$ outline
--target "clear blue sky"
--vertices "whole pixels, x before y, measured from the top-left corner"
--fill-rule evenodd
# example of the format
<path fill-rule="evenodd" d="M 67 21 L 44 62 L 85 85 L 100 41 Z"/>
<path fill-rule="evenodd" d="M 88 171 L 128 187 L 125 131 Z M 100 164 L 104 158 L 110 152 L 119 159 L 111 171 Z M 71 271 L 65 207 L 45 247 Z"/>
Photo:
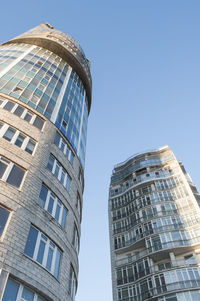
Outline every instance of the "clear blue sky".
<path fill-rule="evenodd" d="M 121 162 L 136 152 L 169 144 L 177 157 L 181 158 L 198 188 L 200 181 L 199 169 L 200 165 L 199 115 L 200 104 L 200 0 L 104 0 L 99 1 L 91 0 L 60 0 L 54 1 L 22 0 L 20 1 L 2 1 L 1 6 L 0 31 L 0 42 L 5 41 L 45 21 L 49 22 L 56 28 L 66 32 L 75 37 L 80 43 L 91 62 L 93 79 L 93 103 L 88 126 L 87 152 L 86 161 L 84 203 L 80 259 L 79 286 L 76 301 L 112 301 L 107 208 L 108 192 L 110 177 L 114 164 Z"/>

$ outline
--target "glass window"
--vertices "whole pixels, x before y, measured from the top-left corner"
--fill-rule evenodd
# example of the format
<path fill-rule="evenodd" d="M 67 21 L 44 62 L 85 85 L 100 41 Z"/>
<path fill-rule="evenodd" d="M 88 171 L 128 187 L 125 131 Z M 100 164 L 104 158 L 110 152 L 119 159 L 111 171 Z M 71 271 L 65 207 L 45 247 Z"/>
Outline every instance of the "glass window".
<path fill-rule="evenodd" d="M 36 261 L 51 272 L 53 274 L 57 277 L 58 277 L 60 261 L 61 256 L 61 252 L 57 246 L 48 238 L 41 232 L 37 230 L 32 226 L 31 226 L 28 237 L 24 253 L 30 257 L 35 261 Z M 54 255 L 55 253 L 55 261 L 53 261 Z"/>
<path fill-rule="evenodd" d="M 39 243 L 39 248 L 36 261 L 40 263 L 41 264 L 42 264 L 44 255 L 45 248 L 46 246 L 47 238 L 43 235 L 41 235 L 40 244 Z"/>
<path fill-rule="evenodd" d="M 25 149 L 25 151 L 29 153 L 30 154 L 32 154 L 34 150 L 35 146 L 35 142 L 31 139 L 29 139 L 29 141 Z"/>
<path fill-rule="evenodd" d="M 54 143 L 58 146 L 59 146 L 60 139 L 61 137 L 57 131 L 56 133 L 56 137 L 55 135 Z"/>
<path fill-rule="evenodd" d="M 69 190 L 71 179 L 69 175 L 68 175 L 66 171 L 59 162 L 55 159 L 53 155 L 50 154 L 49 160 L 47 166 L 47 167 L 57 178 L 63 185 L 66 189 L 67 190 Z"/>
<path fill-rule="evenodd" d="M 50 197 L 47 210 L 51 215 L 53 210 L 54 200 L 53 196 L 51 193 Z"/>
<path fill-rule="evenodd" d="M 74 156 L 72 152 L 69 148 L 66 141 L 64 140 L 58 132 L 56 132 L 56 136 L 55 137 L 54 142 L 61 150 L 65 155 L 68 160 L 69 160 L 71 164 L 73 164 Z"/>
<path fill-rule="evenodd" d="M 9 211 L 6 209 L 0 206 L 0 238 L 2 234 L 4 229 L 9 216 Z"/>
<path fill-rule="evenodd" d="M 61 226 L 64 228 L 65 228 L 66 220 L 67 211 L 65 207 L 63 205 L 63 210 L 61 222 Z"/>
<path fill-rule="evenodd" d="M 72 243 L 77 252 L 79 251 L 79 240 L 78 231 L 76 225 L 74 224 L 73 238 Z"/>
<path fill-rule="evenodd" d="M 55 267 L 54 271 L 54 275 L 57 279 L 58 278 L 59 268 L 61 256 L 61 252 L 57 247 L 56 256 Z"/>
<path fill-rule="evenodd" d="M 21 147 L 23 143 L 23 142 L 26 137 L 20 133 L 17 138 L 14 144 L 19 147 Z"/>
<path fill-rule="evenodd" d="M 18 105 L 14 112 L 14 114 L 20 117 L 24 111 L 24 108 L 19 105 Z"/>
<path fill-rule="evenodd" d="M 34 293 L 25 287 L 24 286 L 22 294 L 22 298 L 27 301 L 33 301 L 34 297 Z"/>
<path fill-rule="evenodd" d="M 9 127 L 3 136 L 3 138 L 7 140 L 7 141 L 11 141 L 13 136 L 14 136 L 14 135 L 16 131 L 16 130 L 10 127 Z"/>
<path fill-rule="evenodd" d="M 39 129 L 42 130 L 42 129 L 44 122 L 40 117 L 36 116 L 36 117 L 33 123 L 34 126 Z"/>
<path fill-rule="evenodd" d="M 67 191 L 68 191 L 70 186 L 71 179 L 67 174 L 66 185 L 65 186 Z"/>
<path fill-rule="evenodd" d="M 33 115 L 31 114 L 33 113 L 27 112 L 25 116 L 24 115 L 24 120 L 27 120 L 25 121 L 30 122 L 31 119 Z"/>
<path fill-rule="evenodd" d="M 8 183 L 16 187 L 20 187 L 25 171 L 21 168 L 16 165 L 14 165 L 6 181 Z"/>
<path fill-rule="evenodd" d="M 58 224 L 59 222 L 64 229 L 66 221 L 67 210 L 61 201 L 43 184 L 42 185 L 38 202 L 40 205 L 42 207 L 58 221 Z"/>
<path fill-rule="evenodd" d="M 52 171 L 55 159 L 54 158 L 52 155 L 50 155 L 49 160 L 47 166 L 47 168 L 51 171 Z"/>
<path fill-rule="evenodd" d="M 38 202 L 42 208 L 44 208 L 47 196 L 48 190 L 46 186 L 44 185 L 42 185 L 42 186 L 39 197 Z"/>
<path fill-rule="evenodd" d="M 190 254 L 190 255 L 183 257 L 185 258 L 185 262 L 187 265 L 191 265 L 196 263 L 195 259 L 193 255 L 194 254 Z"/>
<path fill-rule="evenodd" d="M 34 301 L 46 301 L 43 299 L 31 290 L 30 289 L 15 281 L 10 278 L 8 278 L 4 293 L 2 301 Z"/>
<path fill-rule="evenodd" d="M 24 253 L 27 255 L 32 258 L 34 253 L 35 245 L 37 240 L 38 234 L 38 230 L 37 230 L 33 227 L 31 227 L 29 232 L 25 248 Z"/>
<path fill-rule="evenodd" d="M 16 282 L 10 279 L 8 279 L 4 293 L 2 301 L 15 301 L 17 300 L 17 296 L 19 288 L 20 285 Z"/>
<path fill-rule="evenodd" d="M 70 269 L 70 273 L 69 284 L 69 292 L 72 299 L 73 301 L 75 298 L 75 297 L 77 286 L 77 282 L 75 273 L 73 268 L 71 265 Z"/>
<path fill-rule="evenodd" d="M 5 110 L 10 111 L 11 111 L 15 104 L 13 102 L 9 101 L 8 101 L 4 107 Z"/>
<path fill-rule="evenodd" d="M 7 168 L 10 163 L 11 162 L 7 160 L 2 157 L 0 157 L 0 178 L 2 178 Z"/>

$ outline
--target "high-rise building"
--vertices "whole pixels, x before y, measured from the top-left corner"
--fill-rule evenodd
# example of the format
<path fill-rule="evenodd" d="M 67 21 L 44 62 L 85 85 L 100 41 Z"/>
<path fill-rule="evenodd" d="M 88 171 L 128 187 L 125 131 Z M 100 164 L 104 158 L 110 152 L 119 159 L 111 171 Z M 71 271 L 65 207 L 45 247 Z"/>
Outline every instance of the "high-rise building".
<path fill-rule="evenodd" d="M 200 300 L 200 209 L 198 204 L 200 199 L 196 188 L 181 162 L 177 160 L 170 148 L 166 146 L 155 150 L 137 154 L 126 161 L 115 166 L 112 174 L 109 195 L 109 218 L 113 295 L 113 301 L 141 301 L 145 300 L 158 301 L 195 301 Z"/>
<path fill-rule="evenodd" d="M 82 198 L 84 186 L 84 164 L 87 129 L 87 123 L 91 102 L 91 85 L 90 64 L 79 44 L 70 36 L 55 29 L 46 22 L 1 45 L 0 46 L 0 301 L 58 301 L 74 300 L 77 287 L 79 242 L 82 205 Z"/>

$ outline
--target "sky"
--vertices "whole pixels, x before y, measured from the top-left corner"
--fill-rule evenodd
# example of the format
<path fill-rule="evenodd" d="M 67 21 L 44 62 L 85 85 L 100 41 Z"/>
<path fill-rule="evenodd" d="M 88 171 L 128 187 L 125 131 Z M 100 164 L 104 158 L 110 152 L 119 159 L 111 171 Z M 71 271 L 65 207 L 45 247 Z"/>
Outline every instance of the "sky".
<path fill-rule="evenodd" d="M 114 165 L 123 161 L 138 152 L 156 148 L 167 144 L 183 162 L 198 188 L 200 183 L 199 165 L 200 141 L 199 137 L 200 87 L 200 0 L 99 0 L 59 0 L 55 1 L 21 0 L 17 1 L 2 1 L 1 6 L 0 31 L 0 43 L 10 39 L 45 21 L 76 38 L 80 43 L 91 63 L 91 70 L 93 81 L 93 94 L 92 105 L 88 125 L 87 150 L 86 157 L 84 203 L 82 225 L 81 245 L 79 257 L 80 263 L 79 282 L 76 301 L 112 301 L 112 293 L 107 209 L 108 205 L 108 194 L 110 178 Z"/>

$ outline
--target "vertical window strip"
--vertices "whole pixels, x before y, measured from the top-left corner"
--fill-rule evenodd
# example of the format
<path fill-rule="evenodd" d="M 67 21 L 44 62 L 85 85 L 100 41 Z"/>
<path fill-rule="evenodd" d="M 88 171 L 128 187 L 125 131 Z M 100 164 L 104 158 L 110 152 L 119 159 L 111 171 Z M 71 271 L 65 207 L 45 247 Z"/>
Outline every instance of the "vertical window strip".
<path fill-rule="evenodd" d="M 47 167 L 56 177 L 62 184 L 65 188 L 68 191 L 70 187 L 71 178 L 68 174 L 64 168 L 55 158 L 51 153 L 49 159 L 47 166 Z"/>
<path fill-rule="evenodd" d="M 61 255 L 61 251 L 48 237 L 34 227 L 32 226 L 31 225 L 30 230 L 28 236 L 27 241 L 24 252 L 25 254 L 41 265 L 50 272 L 57 278 L 58 278 L 59 268 Z"/>
<path fill-rule="evenodd" d="M 73 164 L 74 156 L 73 152 L 71 150 L 68 146 L 68 145 L 58 132 L 56 132 L 56 136 L 55 137 L 54 142 L 64 154 L 70 163 Z"/>
<path fill-rule="evenodd" d="M 73 266 L 71 264 L 70 268 L 70 272 L 69 285 L 69 293 L 73 301 L 75 300 L 75 296 L 77 288 L 77 280 L 74 270 Z"/>
<path fill-rule="evenodd" d="M 8 221 L 9 216 L 10 212 L 9 210 L 5 208 L 0 205 L 0 239 L 3 233 L 5 228 Z"/>
<path fill-rule="evenodd" d="M 72 243 L 77 253 L 79 252 L 79 237 L 77 228 L 75 224 L 74 225 L 73 238 Z"/>
<path fill-rule="evenodd" d="M 65 228 L 66 223 L 66 219 L 67 213 L 68 211 L 60 200 L 56 197 L 54 193 L 43 184 L 42 185 L 39 197 L 38 202 L 42 208 L 43 208 L 57 220 L 60 225 L 64 228 Z"/>

